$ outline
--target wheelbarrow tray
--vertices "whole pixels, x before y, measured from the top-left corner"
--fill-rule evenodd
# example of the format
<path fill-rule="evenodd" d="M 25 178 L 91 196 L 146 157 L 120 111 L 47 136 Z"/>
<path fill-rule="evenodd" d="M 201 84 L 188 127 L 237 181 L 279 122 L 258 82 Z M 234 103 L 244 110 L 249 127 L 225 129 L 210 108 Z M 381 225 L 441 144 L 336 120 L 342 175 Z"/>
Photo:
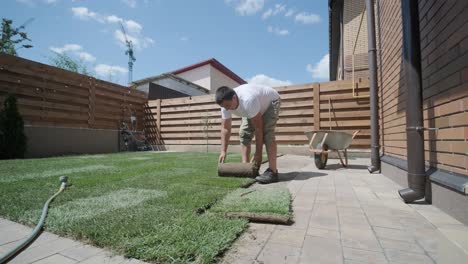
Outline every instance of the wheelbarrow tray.
<path fill-rule="evenodd" d="M 355 135 L 358 131 L 353 134 L 346 131 L 328 130 L 320 130 L 316 131 L 309 131 L 305 132 L 308 139 L 310 149 L 318 152 L 322 152 L 324 150 L 316 148 L 320 145 L 326 144 L 328 146 L 328 150 L 342 150 L 347 149 L 350 145 Z M 326 135 L 325 142 L 323 140 Z"/>
<path fill-rule="evenodd" d="M 352 133 L 346 131 L 326 130 L 319 130 L 315 131 L 306 131 L 305 134 L 307 136 L 309 144 L 309 150 L 314 153 L 315 157 L 316 165 L 319 169 L 323 169 L 326 165 L 328 157 L 328 152 L 332 151 L 336 151 L 340 160 L 341 164 L 345 167 L 348 165 L 347 150 L 351 143 L 353 139 L 357 134 L 360 131 L 358 130 Z M 345 161 L 343 162 L 342 158 L 339 151 L 343 151 Z"/>

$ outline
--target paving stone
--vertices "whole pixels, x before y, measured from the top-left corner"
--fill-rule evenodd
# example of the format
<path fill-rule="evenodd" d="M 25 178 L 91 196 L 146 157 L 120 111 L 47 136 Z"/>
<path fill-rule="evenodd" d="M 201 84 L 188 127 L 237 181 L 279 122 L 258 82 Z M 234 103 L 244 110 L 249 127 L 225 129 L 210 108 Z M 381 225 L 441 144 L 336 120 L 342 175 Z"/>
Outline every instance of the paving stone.
<path fill-rule="evenodd" d="M 78 242 L 67 239 L 61 239 L 57 240 L 34 247 L 28 248 L 15 257 L 9 264 L 21 263 L 22 264 L 27 263 L 31 263 L 38 260 L 51 256 L 61 251 L 75 246 L 79 244 Z"/>
<path fill-rule="evenodd" d="M 379 239 L 381 245 L 384 250 L 387 249 L 392 249 L 410 252 L 412 253 L 423 254 L 426 252 L 416 243 L 412 243 L 401 241 L 385 239 Z"/>
<path fill-rule="evenodd" d="M 292 202 L 292 206 L 297 210 L 312 210 L 314 204 L 314 200 L 310 198 L 297 196 L 296 197 Z"/>
<path fill-rule="evenodd" d="M 0 241 L 0 245 L 2 245 L 17 241 L 19 241 L 25 238 L 31 233 L 32 229 L 29 228 L 18 224 L 14 224 L 16 225 L 11 225 L 5 226 L 1 232 Z"/>
<path fill-rule="evenodd" d="M 290 264 L 297 263 L 300 255 L 300 247 L 290 246 L 283 244 L 274 243 L 269 241 L 265 246 L 261 253 L 257 258 L 257 261 L 261 263 L 279 263 Z"/>
<path fill-rule="evenodd" d="M 307 229 L 310 217 L 312 213 L 312 210 L 294 210 L 294 215 L 293 219 L 294 223 L 293 223 L 292 227 L 299 229 Z"/>
<path fill-rule="evenodd" d="M 343 256 L 340 241 L 336 239 L 330 239 L 318 237 L 310 236 L 306 236 L 302 249 L 300 258 L 299 263 L 308 264 L 329 264 L 339 264 L 343 263 Z"/>
<path fill-rule="evenodd" d="M 82 261 L 93 256 L 103 252 L 103 249 L 101 249 L 87 245 L 81 244 L 78 245 L 61 251 L 60 250 L 60 254 L 69 258 L 70 258 L 74 259 L 78 261 Z"/>
<path fill-rule="evenodd" d="M 384 254 L 381 252 L 372 251 L 357 249 L 353 248 L 343 247 L 343 251 L 344 257 L 347 260 L 357 261 L 367 263 L 377 264 L 378 263 L 388 263 L 386 259 Z"/>
<path fill-rule="evenodd" d="M 305 229 L 298 229 L 290 227 L 288 227 L 278 226 L 272 234 L 269 240 L 269 242 L 271 242 L 288 245 L 290 246 L 301 247 L 305 237 L 306 231 Z"/>
<path fill-rule="evenodd" d="M 414 237 L 405 230 L 394 229 L 388 228 L 378 227 L 374 227 L 374 229 L 378 238 L 390 239 L 395 240 L 408 242 L 412 242 L 415 240 Z"/>
<path fill-rule="evenodd" d="M 377 251 L 383 251 L 379 244 L 379 243 L 372 229 L 365 229 L 357 228 L 345 227 L 341 229 L 341 239 L 343 246 L 353 248 L 366 250 Z"/>
<path fill-rule="evenodd" d="M 35 262 L 32 263 L 34 264 L 73 264 L 77 263 L 77 261 L 66 257 L 58 254 L 54 254 L 56 255 L 53 255 Z"/>
<path fill-rule="evenodd" d="M 307 228 L 307 235 L 331 239 L 335 239 L 339 240 L 340 238 L 340 233 L 337 231 L 333 230 L 316 228 L 312 227 L 309 226 L 308 230 Z"/>
<path fill-rule="evenodd" d="M 401 263 L 422 264 L 433 264 L 434 262 L 429 256 L 425 255 L 406 252 L 393 249 L 386 249 L 385 252 L 387 256 L 391 263 Z"/>
<path fill-rule="evenodd" d="M 444 225 L 448 225 L 452 224 L 457 225 L 463 224 L 462 223 L 450 216 L 444 213 L 440 212 L 435 212 L 427 210 L 419 210 L 418 212 L 422 215 L 430 222 L 436 226 Z"/>
<path fill-rule="evenodd" d="M 99 254 L 85 260 L 81 262 L 78 263 L 81 264 L 121 264 L 125 263 L 128 259 L 123 258 L 125 257 L 118 256 L 114 256 L 109 253 L 105 252 Z"/>

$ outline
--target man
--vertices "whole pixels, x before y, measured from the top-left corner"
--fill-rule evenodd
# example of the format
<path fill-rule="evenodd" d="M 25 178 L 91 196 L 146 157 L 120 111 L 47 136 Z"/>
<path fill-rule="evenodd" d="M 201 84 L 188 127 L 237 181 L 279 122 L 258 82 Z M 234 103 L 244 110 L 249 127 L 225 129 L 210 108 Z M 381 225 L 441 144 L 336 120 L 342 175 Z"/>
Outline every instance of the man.
<path fill-rule="evenodd" d="M 270 87 L 256 84 L 245 84 L 232 89 L 225 86 L 218 88 L 216 92 L 216 103 L 221 106 L 222 123 L 221 124 L 221 152 L 219 158 L 219 162 L 224 163 L 231 133 L 232 114 L 242 117 L 242 121 L 239 132 L 242 156 L 242 161 L 247 164 L 250 160 L 251 148 L 251 142 L 254 135 L 256 140 L 256 145 L 254 158 L 255 164 L 259 167 L 262 161 L 262 153 L 263 145 L 265 142 L 269 163 L 269 167 L 261 176 L 255 177 L 259 183 L 266 184 L 278 181 L 278 175 L 276 158 L 277 156 L 277 145 L 275 139 L 275 129 L 278 118 L 280 106 L 280 97 L 277 91 Z"/>

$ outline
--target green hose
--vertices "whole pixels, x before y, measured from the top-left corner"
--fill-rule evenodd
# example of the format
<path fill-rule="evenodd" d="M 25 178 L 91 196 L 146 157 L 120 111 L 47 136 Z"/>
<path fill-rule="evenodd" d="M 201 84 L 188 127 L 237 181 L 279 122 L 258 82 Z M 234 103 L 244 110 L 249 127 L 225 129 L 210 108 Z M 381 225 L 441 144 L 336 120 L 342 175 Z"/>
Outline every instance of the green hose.
<path fill-rule="evenodd" d="M 65 176 L 61 176 L 60 179 L 61 185 L 59 191 L 49 198 L 45 204 L 43 208 L 41 217 L 40 218 L 39 222 L 35 228 L 34 229 L 31 235 L 22 241 L 19 245 L 7 252 L 3 255 L 0 258 L 0 264 L 3 264 L 10 260 L 14 256 L 18 253 L 23 250 L 37 237 L 41 230 L 45 220 L 50 202 L 64 190 L 67 184 L 67 177 Z"/>

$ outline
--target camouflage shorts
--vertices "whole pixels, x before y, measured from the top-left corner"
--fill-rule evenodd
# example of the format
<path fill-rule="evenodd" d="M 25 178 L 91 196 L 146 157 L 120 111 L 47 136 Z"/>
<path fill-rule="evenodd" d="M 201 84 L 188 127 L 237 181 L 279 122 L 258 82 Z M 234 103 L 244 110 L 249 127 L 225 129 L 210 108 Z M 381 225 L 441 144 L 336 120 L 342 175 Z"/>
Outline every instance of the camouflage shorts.
<path fill-rule="evenodd" d="M 277 122 L 279 118 L 280 105 L 281 105 L 280 99 L 273 101 L 266 111 L 262 116 L 263 122 L 263 131 L 264 143 L 269 146 L 275 139 L 275 130 Z M 243 145 L 247 145 L 251 144 L 252 139 L 255 134 L 255 129 L 253 125 L 251 120 L 243 116 L 239 131 L 240 143 Z"/>

